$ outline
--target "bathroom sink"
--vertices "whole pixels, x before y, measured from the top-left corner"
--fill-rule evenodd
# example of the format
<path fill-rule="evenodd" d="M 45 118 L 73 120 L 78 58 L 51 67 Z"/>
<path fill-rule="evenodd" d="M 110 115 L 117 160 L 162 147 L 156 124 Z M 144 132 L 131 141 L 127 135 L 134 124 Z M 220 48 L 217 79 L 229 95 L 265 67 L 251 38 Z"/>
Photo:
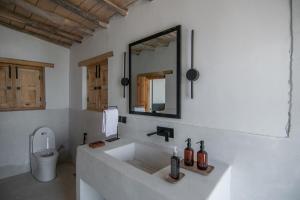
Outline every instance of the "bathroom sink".
<path fill-rule="evenodd" d="M 159 170 L 164 168 L 170 164 L 170 155 L 160 150 L 149 145 L 142 144 L 138 143 L 132 143 L 122 146 L 109 150 L 105 151 L 105 153 L 117 159 L 127 163 L 141 170 L 150 174 L 153 174 Z"/>

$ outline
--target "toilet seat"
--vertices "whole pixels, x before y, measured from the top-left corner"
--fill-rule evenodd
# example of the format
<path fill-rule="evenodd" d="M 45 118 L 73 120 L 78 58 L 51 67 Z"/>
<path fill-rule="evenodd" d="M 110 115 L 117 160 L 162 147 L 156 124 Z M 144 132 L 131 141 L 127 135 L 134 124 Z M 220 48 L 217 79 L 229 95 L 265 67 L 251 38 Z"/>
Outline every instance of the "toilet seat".
<path fill-rule="evenodd" d="M 48 158 L 54 156 L 56 154 L 57 154 L 59 153 L 55 150 L 57 149 L 53 149 L 54 148 L 50 149 L 46 149 L 38 152 L 36 152 L 33 154 L 37 157 Z"/>
<path fill-rule="evenodd" d="M 44 150 L 37 152 L 33 154 L 36 158 L 38 161 L 39 162 L 42 164 L 50 162 L 53 162 L 53 160 L 57 159 L 58 155 L 58 152 L 54 149 L 47 149 L 45 150 Z"/>

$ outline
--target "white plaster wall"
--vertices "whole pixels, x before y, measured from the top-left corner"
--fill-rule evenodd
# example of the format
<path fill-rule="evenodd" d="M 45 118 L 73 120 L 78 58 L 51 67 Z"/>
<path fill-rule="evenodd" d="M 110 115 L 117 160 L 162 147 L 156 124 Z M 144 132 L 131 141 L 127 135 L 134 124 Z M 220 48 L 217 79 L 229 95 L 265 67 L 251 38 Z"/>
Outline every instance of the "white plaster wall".
<path fill-rule="evenodd" d="M 36 111 L 0 112 L 0 178 L 18 174 L 29 170 L 29 136 L 37 127 L 44 126 L 48 126 L 53 129 L 56 134 L 57 146 L 64 144 L 66 151 L 68 148 L 69 118 L 68 114 L 69 102 L 69 60 L 70 50 L 44 41 L 28 35 L 0 26 L 0 57 L 6 57 L 18 59 L 31 60 L 54 63 L 54 69 L 46 68 L 45 72 L 46 92 L 46 110 Z"/>
<path fill-rule="evenodd" d="M 153 88 L 153 102 L 151 103 L 166 103 L 166 80 L 164 79 L 154 79 L 156 80 L 152 80 Z"/>
<path fill-rule="evenodd" d="M 189 64 L 187 60 L 188 52 L 189 30 L 196 29 L 195 64 L 201 73 L 201 78 L 195 85 L 195 100 L 190 100 L 187 95 L 189 91 L 189 84 L 183 79 L 182 85 L 183 93 L 182 98 L 183 114 L 181 120 L 174 120 L 151 117 L 128 115 L 128 124 L 120 126 L 121 137 L 132 137 L 151 142 L 169 145 L 178 145 L 182 151 L 184 147 L 184 141 L 188 136 L 195 142 L 201 139 L 205 139 L 209 157 L 227 162 L 232 165 L 232 184 L 231 191 L 233 200 L 263 200 L 267 199 L 278 200 L 290 200 L 299 199 L 300 169 L 296 166 L 300 165 L 300 154 L 298 150 L 300 143 L 300 66 L 300 1 L 294 0 L 294 22 L 295 46 L 293 64 L 294 92 L 293 90 L 292 128 L 289 138 L 284 138 L 287 113 L 290 35 L 289 30 L 289 0 L 232 0 L 228 1 L 214 0 L 191 0 L 187 1 L 173 0 L 170 8 L 170 0 L 151 1 L 141 1 L 134 7 L 130 9 L 129 16 L 122 18 L 117 17 L 111 21 L 109 29 L 97 32 L 94 37 L 89 38 L 82 45 L 74 46 L 71 50 L 71 74 L 70 78 L 71 86 L 70 115 L 72 150 L 74 156 L 76 146 L 81 140 L 82 130 L 88 130 L 90 140 L 102 137 L 98 133 L 101 116 L 91 112 L 81 111 L 81 70 L 76 66 L 79 61 L 113 49 L 115 55 L 109 62 L 109 101 L 111 105 L 118 105 L 122 115 L 128 113 L 128 101 L 122 98 L 122 88 L 119 82 L 122 75 L 122 53 L 129 43 L 150 34 L 178 24 L 183 24 L 183 71 L 187 70 Z M 146 133 L 154 131 L 157 125 L 175 127 L 175 139 L 166 144 L 161 137 L 147 137 Z M 262 134 L 270 136 L 254 135 Z M 197 146 L 193 145 L 196 151 Z"/>
<path fill-rule="evenodd" d="M 125 18 L 118 18 L 111 21 L 109 29 L 97 32 L 94 37 L 89 38 L 82 44 L 73 47 L 71 51 L 71 68 L 75 68 L 71 73 L 77 87 L 71 88 L 72 108 L 80 108 L 81 102 L 80 94 L 81 72 L 76 65 L 79 61 L 113 49 L 115 55 L 110 61 L 109 73 L 110 77 L 109 82 L 110 93 L 109 100 L 110 104 L 120 106 L 121 112 L 126 113 L 128 104 L 121 99 L 122 89 L 119 83 L 122 73 L 122 52 L 126 50 L 128 43 L 165 29 L 179 24 L 183 25 L 182 47 L 182 76 L 183 80 L 182 89 L 182 122 L 207 127 L 231 130 L 238 130 L 243 132 L 284 137 L 285 129 L 288 119 L 288 75 L 290 41 L 289 24 L 289 5 L 288 0 L 273 0 L 253 1 L 239 0 L 223 1 L 191 0 L 187 3 L 179 0 L 172 1 L 172 9 L 170 9 L 169 0 L 151 1 L 141 1 L 135 6 L 130 9 L 130 14 Z M 190 90 L 188 81 L 184 77 L 189 65 L 189 37 L 191 28 L 196 30 L 195 42 L 195 66 L 201 71 L 201 78 L 195 85 L 195 99 L 191 100 L 188 95 Z"/>

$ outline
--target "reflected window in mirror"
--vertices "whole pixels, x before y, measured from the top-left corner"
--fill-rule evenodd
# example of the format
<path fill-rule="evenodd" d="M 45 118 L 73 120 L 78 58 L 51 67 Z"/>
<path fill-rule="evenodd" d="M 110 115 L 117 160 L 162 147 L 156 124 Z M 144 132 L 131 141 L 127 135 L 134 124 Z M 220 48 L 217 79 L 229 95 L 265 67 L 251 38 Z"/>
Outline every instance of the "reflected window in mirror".
<path fill-rule="evenodd" d="M 129 61 L 130 77 L 130 113 L 148 115 L 177 118 L 180 118 L 180 26 L 175 27 L 138 41 L 130 44 L 129 47 L 130 57 Z"/>

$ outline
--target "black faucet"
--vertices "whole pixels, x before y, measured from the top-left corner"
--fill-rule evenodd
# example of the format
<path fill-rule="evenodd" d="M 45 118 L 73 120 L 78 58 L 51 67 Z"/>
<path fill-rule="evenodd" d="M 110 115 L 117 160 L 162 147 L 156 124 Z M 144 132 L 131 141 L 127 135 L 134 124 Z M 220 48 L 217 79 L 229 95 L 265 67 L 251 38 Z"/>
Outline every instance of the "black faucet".
<path fill-rule="evenodd" d="M 165 141 L 168 142 L 169 140 L 169 138 L 174 138 L 174 130 L 173 128 L 169 128 L 157 126 L 157 130 L 156 132 L 148 133 L 147 136 L 151 136 L 156 134 L 156 135 L 160 136 L 164 136 L 165 137 Z"/>

